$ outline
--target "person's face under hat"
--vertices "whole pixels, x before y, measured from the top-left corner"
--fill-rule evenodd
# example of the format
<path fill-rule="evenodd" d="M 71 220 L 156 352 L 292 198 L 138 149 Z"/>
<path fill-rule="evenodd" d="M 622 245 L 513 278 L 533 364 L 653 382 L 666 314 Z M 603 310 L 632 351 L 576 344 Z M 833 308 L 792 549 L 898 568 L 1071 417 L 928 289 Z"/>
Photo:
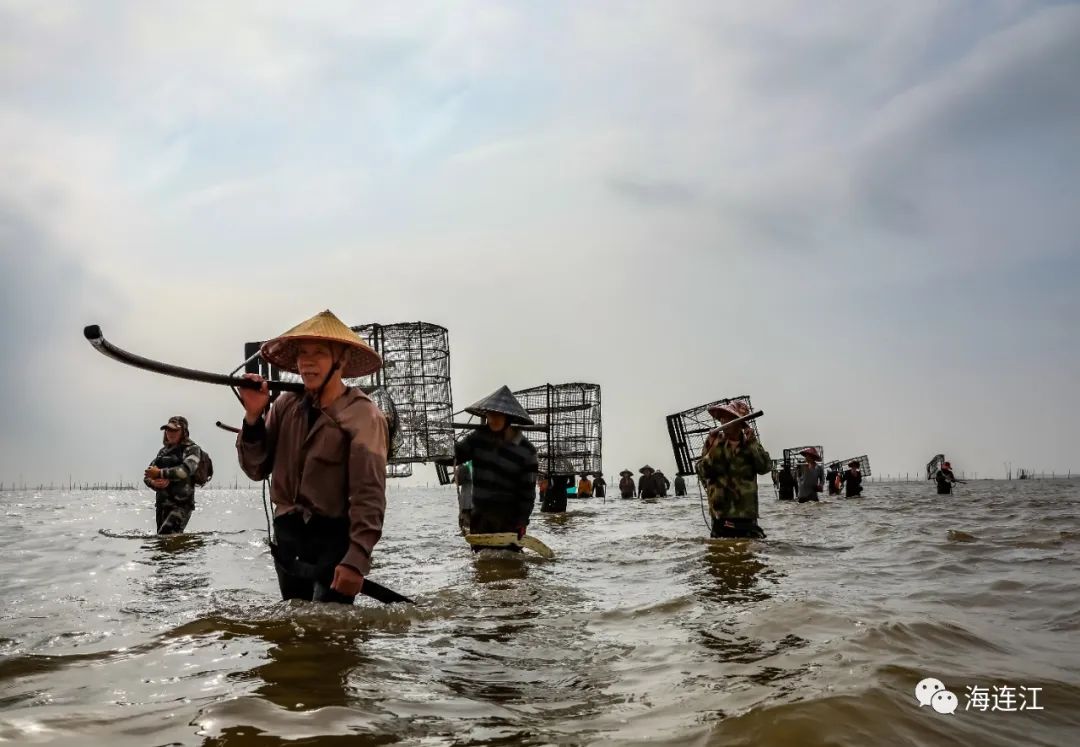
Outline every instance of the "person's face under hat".
<path fill-rule="evenodd" d="M 301 341 L 297 349 L 297 368 L 305 388 L 309 391 L 315 392 L 323 385 L 334 364 L 335 356 L 340 357 L 341 353 L 331 343 L 312 341 Z"/>

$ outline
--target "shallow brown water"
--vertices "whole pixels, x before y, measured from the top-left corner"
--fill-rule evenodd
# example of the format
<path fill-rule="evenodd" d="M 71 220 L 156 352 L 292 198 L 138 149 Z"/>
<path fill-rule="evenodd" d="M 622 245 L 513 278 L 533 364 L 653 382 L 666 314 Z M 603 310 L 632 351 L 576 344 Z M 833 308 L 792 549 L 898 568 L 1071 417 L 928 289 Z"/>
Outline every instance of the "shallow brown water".
<path fill-rule="evenodd" d="M 471 553 L 456 531 L 456 501 L 450 488 L 394 489 L 371 578 L 417 599 L 417 606 L 387 608 L 365 599 L 353 608 L 279 602 L 269 557 L 259 490 L 204 490 L 186 536 L 160 539 L 147 535 L 154 518 L 148 492 L 0 493 L 0 740 L 16 744 L 125 745 L 512 745 L 521 744 L 882 745 L 1073 745 L 1080 741 L 1080 482 L 970 482 L 955 496 L 938 498 L 929 483 L 871 484 L 862 500 L 800 505 L 778 504 L 763 488 L 765 542 L 708 542 L 697 499 L 576 501 L 567 515 L 535 517 L 530 532 L 557 550 L 556 561 Z M 1030 687 L 1041 710 L 981 711 L 968 707 L 967 687 Z M 925 676 L 940 679 L 960 700 L 956 714 L 940 714 L 915 702 L 914 687 Z"/>

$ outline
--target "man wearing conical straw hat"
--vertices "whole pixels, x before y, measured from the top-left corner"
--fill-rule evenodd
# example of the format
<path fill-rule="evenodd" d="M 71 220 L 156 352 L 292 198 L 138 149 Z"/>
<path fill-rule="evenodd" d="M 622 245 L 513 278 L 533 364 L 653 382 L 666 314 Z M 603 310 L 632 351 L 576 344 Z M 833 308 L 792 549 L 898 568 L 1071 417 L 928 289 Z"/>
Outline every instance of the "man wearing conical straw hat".
<path fill-rule="evenodd" d="M 455 461 L 459 464 L 471 461 L 473 473 L 473 505 L 469 530 L 473 534 L 517 533 L 519 539 L 523 537 L 535 505 L 536 480 L 539 469 L 536 449 L 516 425 L 533 425 L 532 420 L 507 386 L 503 387 L 467 408 L 466 412 L 484 418 L 486 427 L 473 431 L 455 445 Z"/>
<path fill-rule="evenodd" d="M 381 535 L 385 510 L 385 478 L 389 436 L 386 418 L 366 393 L 343 382 L 343 378 L 363 377 L 379 370 L 383 364 L 377 352 L 327 309 L 263 345 L 259 354 L 270 364 L 301 376 L 304 394 L 283 393 L 264 416 L 270 399 L 266 385 L 259 390 L 240 389 L 245 412 L 244 424 L 236 442 L 241 468 L 254 481 L 270 476 L 276 540 L 271 549 L 283 598 L 352 604 L 369 571 L 373 549 Z M 259 375 L 247 374 L 246 378 L 262 382 Z"/>

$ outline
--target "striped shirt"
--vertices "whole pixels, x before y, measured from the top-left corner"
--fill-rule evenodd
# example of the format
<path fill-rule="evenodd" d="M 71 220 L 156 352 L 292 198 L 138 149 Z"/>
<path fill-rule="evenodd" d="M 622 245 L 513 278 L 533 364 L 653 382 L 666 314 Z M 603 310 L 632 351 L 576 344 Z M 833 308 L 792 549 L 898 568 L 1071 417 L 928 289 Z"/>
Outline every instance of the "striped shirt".
<path fill-rule="evenodd" d="M 474 510 L 492 509 L 513 511 L 520 520 L 527 521 L 533 510 L 538 466 L 537 452 L 533 444 L 519 431 L 509 442 L 489 429 L 473 431 L 455 445 L 455 459 L 457 463 L 472 462 L 472 477 Z"/>

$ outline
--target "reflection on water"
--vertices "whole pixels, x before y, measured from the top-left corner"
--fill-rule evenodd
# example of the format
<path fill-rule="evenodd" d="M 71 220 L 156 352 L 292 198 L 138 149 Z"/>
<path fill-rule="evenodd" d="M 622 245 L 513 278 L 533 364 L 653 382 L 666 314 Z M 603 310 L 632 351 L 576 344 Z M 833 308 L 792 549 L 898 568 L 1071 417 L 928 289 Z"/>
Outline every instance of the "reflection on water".
<path fill-rule="evenodd" d="M 706 542 L 703 560 L 704 574 L 696 574 L 692 582 L 701 598 L 718 604 L 762 601 L 770 596 L 763 583 L 762 573 L 767 569 L 763 559 L 753 548 L 758 542 L 751 540 L 712 540 Z"/>

